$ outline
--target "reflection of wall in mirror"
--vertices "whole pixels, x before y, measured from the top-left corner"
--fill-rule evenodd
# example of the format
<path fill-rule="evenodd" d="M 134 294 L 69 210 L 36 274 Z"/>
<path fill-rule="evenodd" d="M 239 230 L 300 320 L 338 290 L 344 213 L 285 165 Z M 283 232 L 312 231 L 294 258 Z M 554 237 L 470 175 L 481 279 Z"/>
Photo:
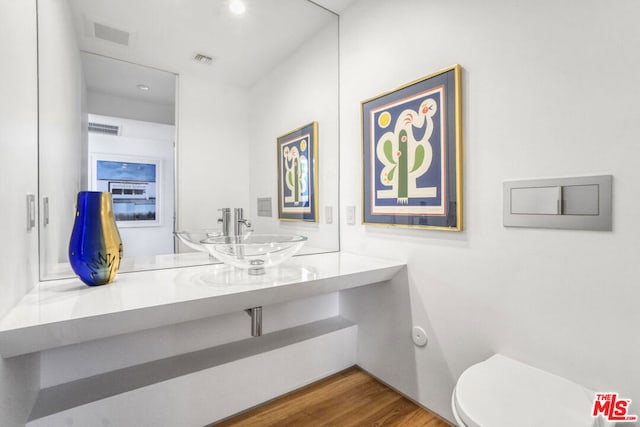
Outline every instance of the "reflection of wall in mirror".
<path fill-rule="evenodd" d="M 268 172 L 263 166 L 276 168 L 267 159 L 274 159 L 272 150 L 262 151 L 267 145 L 272 147 L 275 136 L 316 119 L 321 122 L 321 137 L 320 200 L 337 208 L 337 174 L 329 172 L 337 170 L 337 20 L 318 35 L 305 42 L 287 59 L 270 72 L 259 82 L 249 87 L 231 85 L 221 81 L 214 68 L 210 74 L 200 65 L 162 67 L 168 63 L 150 63 L 125 55 L 127 60 L 166 69 L 178 75 L 175 110 L 155 111 L 156 118 L 140 117 L 133 103 L 83 87 L 81 76 L 76 82 L 82 95 L 78 112 L 84 112 L 74 129 L 85 129 L 87 112 L 165 123 L 174 118 L 177 125 L 176 213 L 178 229 L 217 228 L 218 209 L 225 207 L 243 207 L 250 219 L 255 219 L 255 210 L 249 202 L 264 193 L 260 188 L 264 182 L 271 186 L 275 197 L 276 180 L 265 174 L 261 179 L 254 170 Z M 74 37 L 73 24 L 66 1 L 43 0 L 40 20 L 48 42 L 41 46 L 41 73 L 53 83 L 62 78 L 72 85 L 73 77 L 82 73 L 77 56 L 77 47 Z M 80 152 L 80 162 L 71 159 L 75 150 L 64 146 L 55 150 L 67 158 L 55 164 L 63 164 L 65 173 L 80 174 L 73 185 L 55 176 L 57 166 L 47 165 L 51 156 L 43 154 L 41 168 L 54 170 L 43 182 L 43 192 L 57 192 L 52 200 L 52 215 L 58 202 L 62 209 L 72 212 L 76 192 L 89 181 L 87 174 L 88 155 L 86 149 Z M 72 225 L 72 218 L 65 211 L 70 223 L 65 227 L 56 222 L 42 240 L 41 259 L 45 262 L 66 263 L 68 238 Z M 338 250 L 338 230 L 336 220 L 332 226 L 324 223 L 315 228 L 295 229 L 293 225 L 279 232 L 297 233 L 319 238 L 319 246 L 328 250 Z M 118 58 L 106 45 L 88 43 L 80 42 L 87 51 Z M 49 75 L 46 63 L 55 59 L 65 63 L 74 73 L 59 70 Z M 67 46 L 48 48 L 57 39 L 48 32 L 65 33 Z M 334 80 L 331 85 L 319 85 L 316 80 L 322 74 Z M 303 104 L 283 102 L 293 93 L 298 93 Z M 46 248 L 46 238 L 56 233 L 56 248 Z M 62 109 L 63 105 L 41 97 L 43 103 Z M 262 144 L 269 132 L 268 144 L 252 152 L 255 143 Z M 58 192 L 65 188 L 70 197 L 66 201 Z M 270 80 L 277 84 L 264 90 Z M 279 114 L 267 108 L 281 109 Z M 83 166 L 79 173 L 74 164 Z M 43 268 L 43 276 L 48 277 L 47 270 Z M 264 121 L 260 114 L 272 119 Z M 305 62 L 296 66 L 297 59 Z M 259 224 L 255 229 L 265 231 Z M 74 137 L 64 141 L 78 141 Z M 325 178 L 332 184 L 325 185 Z M 65 215 L 55 214 L 58 219 Z M 159 113 L 165 118 L 157 119 Z M 273 99 L 258 99 L 262 96 Z M 250 124 L 250 115 L 255 121 Z"/>
<path fill-rule="evenodd" d="M 175 105 L 162 104 L 130 99 L 100 92 L 89 90 L 87 94 L 88 110 L 93 114 L 108 116 L 113 116 L 149 122 L 168 124 L 175 125 Z"/>
<path fill-rule="evenodd" d="M 336 210 L 339 202 L 338 197 L 338 76 L 337 23 L 332 22 L 312 38 L 300 46 L 294 53 L 256 83 L 249 91 L 249 97 L 252 101 L 249 126 L 251 148 L 250 152 L 251 202 L 251 212 L 257 212 L 257 198 L 271 197 L 275 209 L 278 200 L 277 181 L 276 138 L 313 121 L 318 121 L 319 209 L 319 223 L 279 222 L 277 214 L 270 217 L 255 217 L 253 224 L 256 229 L 269 233 L 303 234 L 309 238 L 303 250 L 334 251 L 339 249 L 338 221 L 327 224 L 323 207 L 328 206 Z"/>
<path fill-rule="evenodd" d="M 38 25 L 39 61 L 39 137 L 40 173 L 41 197 L 49 197 L 49 224 L 43 228 L 41 235 L 42 256 L 41 261 L 43 273 L 54 270 L 59 263 L 66 263 L 69 238 L 73 226 L 75 201 L 77 192 L 86 188 L 82 179 L 86 174 L 86 169 L 79 167 L 87 163 L 82 160 L 87 158 L 86 103 L 86 91 L 78 47 L 76 41 L 70 12 L 66 2 L 50 1 L 39 1 L 38 5 L 39 19 Z M 55 188 L 47 187 L 46 183 L 55 183 Z"/>
<path fill-rule="evenodd" d="M 111 192 L 114 203 L 114 213 L 121 213 L 117 221 L 123 243 L 124 257 L 161 255 L 173 253 L 174 244 L 173 233 L 174 183 L 174 154 L 173 141 L 175 134 L 175 126 L 89 114 L 90 122 L 116 126 L 120 129 L 119 135 L 111 135 L 89 132 L 89 151 L 90 189 Z M 114 172 L 114 168 L 119 166 L 128 168 L 126 173 Z M 152 206 L 153 218 L 149 217 L 149 202 Z M 146 212 L 143 217 L 134 213 L 142 210 Z"/>
<path fill-rule="evenodd" d="M 248 110 L 254 108 L 248 97 L 245 89 L 223 85 L 212 78 L 206 81 L 190 74 L 181 74 L 179 78 L 177 166 L 178 202 L 178 230 L 217 228 L 218 209 L 241 207 L 248 212 L 250 183 L 249 176 L 251 161 L 249 155 Z M 179 251 L 192 251 L 182 246 Z"/>

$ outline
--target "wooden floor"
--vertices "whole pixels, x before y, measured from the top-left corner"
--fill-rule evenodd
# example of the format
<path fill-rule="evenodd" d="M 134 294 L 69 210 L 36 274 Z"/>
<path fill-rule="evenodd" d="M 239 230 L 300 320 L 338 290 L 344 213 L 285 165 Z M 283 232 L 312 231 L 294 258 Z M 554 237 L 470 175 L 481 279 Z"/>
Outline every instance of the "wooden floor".
<path fill-rule="evenodd" d="M 450 424 L 418 406 L 370 376 L 359 368 L 354 367 L 310 385 L 280 398 L 214 425 L 218 427 L 245 426 L 312 427 L 331 426 L 339 427 L 360 426 L 399 426 L 450 427 Z"/>

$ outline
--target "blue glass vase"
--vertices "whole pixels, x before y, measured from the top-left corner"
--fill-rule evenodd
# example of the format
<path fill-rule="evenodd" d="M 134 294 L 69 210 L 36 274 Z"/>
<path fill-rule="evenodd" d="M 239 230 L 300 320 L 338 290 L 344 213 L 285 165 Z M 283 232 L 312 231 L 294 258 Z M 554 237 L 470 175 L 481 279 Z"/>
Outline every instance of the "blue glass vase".
<path fill-rule="evenodd" d="M 69 247 L 69 259 L 73 270 L 86 285 L 93 286 L 104 285 L 113 281 L 119 268 L 123 250 L 122 243 L 113 212 L 111 194 L 107 192 L 83 191 L 78 193 L 75 221 L 71 236 Z"/>

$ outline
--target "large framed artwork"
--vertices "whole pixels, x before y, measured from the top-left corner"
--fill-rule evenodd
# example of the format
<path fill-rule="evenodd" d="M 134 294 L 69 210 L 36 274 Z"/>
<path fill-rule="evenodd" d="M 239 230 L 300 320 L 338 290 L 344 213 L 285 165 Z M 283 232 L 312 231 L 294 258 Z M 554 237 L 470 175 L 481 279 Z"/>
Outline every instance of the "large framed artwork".
<path fill-rule="evenodd" d="M 277 138 L 278 198 L 278 216 L 280 220 L 318 222 L 318 122 L 312 122 Z"/>
<path fill-rule="evenodd" d="M 463 229 L 462 214 L 461 100 L 460 66 L 454 65 L 391 91 L 361 102 L 363 146 L 363 223 L 459 231 Z"/>
<path fill-rule="evenodd" d="M 159 191 L 160 161 L 156 159 L 139 158 L 132 156 L 118 156 L 94 154 L 92 160 L 93 189 L 97 191 L 110 192 L 112 196 L 113 211 L 118 227 L 160 226 L 160 213 L 158 195 Z"/>

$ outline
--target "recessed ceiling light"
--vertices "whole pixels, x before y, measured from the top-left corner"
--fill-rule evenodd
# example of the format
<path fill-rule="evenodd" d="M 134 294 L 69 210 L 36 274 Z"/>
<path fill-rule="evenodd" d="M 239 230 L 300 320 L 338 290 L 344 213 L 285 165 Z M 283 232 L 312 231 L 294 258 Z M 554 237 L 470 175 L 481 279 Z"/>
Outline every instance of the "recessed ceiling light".
<path fill-rule="evenodd" d="M 144 91 L 149 91 L 150 89 L 151 88 L 147 85 L 142 84 L 138 84 L 137 87 L 139 90 Z"/>
<path fill-rule="evenodd" d="M 246 10 L 246 7 L 244 3 L 240 0 L 232 0 L 229 4 L 229 8 L 232 13 L 239 15 L 243 14 Z"/>

